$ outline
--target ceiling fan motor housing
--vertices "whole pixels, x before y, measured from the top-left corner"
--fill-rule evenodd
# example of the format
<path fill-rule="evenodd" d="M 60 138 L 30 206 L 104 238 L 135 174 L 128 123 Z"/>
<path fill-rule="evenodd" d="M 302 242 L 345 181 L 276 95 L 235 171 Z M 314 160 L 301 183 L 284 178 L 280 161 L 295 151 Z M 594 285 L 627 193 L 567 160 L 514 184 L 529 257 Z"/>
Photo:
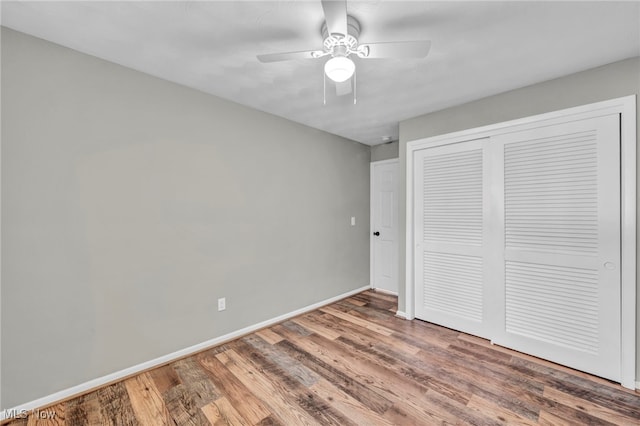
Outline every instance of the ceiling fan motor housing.
<path fill-rule="evenodd" d="M 358 43 L 358 39 L 360 32 L 360 23 L 353 17 L 347 14 L 347 30 L 348 34 L 344 35 L 335 33 L 333 34 L 329 34 L 326 22 L 324 22 L 321 28 L 321 33 L 324 41 L 323 43 L 325 51 L 329 53 L 333 56 L 346 56 L 357 51 Z"/>

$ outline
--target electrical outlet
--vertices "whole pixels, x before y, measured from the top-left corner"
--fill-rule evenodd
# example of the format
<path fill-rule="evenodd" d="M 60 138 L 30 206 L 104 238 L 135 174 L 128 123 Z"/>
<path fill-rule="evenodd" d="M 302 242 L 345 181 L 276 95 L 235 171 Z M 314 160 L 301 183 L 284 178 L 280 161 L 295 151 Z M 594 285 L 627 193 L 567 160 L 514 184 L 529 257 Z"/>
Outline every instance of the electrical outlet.
<path fill-rule="evenodd" d="M 218 311 L 224 311 L 226 308 L 226 298 L 219 298 L 218 301 Z"/>

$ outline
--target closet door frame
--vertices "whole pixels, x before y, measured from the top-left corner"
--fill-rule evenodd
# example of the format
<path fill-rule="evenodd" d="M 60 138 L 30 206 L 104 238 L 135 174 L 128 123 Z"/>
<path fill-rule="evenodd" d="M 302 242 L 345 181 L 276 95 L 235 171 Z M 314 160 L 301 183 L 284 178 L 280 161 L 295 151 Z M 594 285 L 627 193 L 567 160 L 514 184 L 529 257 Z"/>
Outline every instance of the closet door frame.
<path fill-rule="evenodd" d="M 415 295 L 414 264 L 415 258 L 414 223 L 414 156 L 416 152 L 422 149 L 494 136 L 507 133 L 612 114 L 620 114 L 621 135 L 620 158 L 621 190 L 621 371 L 621 384 L 628 389 L 636 389 L 636 217 L 636 95 L 623 97 L 576 107 L 451 133 L 407 142 L 406 159 L 406 241 L 405 318 L 411 320 L 415 318 Z"/>

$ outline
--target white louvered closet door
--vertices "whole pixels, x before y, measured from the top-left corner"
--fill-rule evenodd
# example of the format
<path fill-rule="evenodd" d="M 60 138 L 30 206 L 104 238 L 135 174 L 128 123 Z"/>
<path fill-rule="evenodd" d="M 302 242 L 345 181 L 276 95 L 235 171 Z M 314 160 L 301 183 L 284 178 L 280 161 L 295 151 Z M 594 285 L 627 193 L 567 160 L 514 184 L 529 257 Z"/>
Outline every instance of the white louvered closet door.
<path fill-rule="evenodd" d="M 418 318 L 490 339 L 495 343 L 616 381 L 621 379 L 620 174 L 620 117 L 616 114 L 501 134 L 485 139 L 423 149 L 414 153 L 415 314 Z"/>
<path fill-rule="evenodd" d="M 493 338 L 495 343 L 617 381 L 620 377 L 620 182 L 619 115 L 611 115 L 498 136 L 491 139 L 492 149 L 503 149 L 504 161 L 504 281 L 502 325 Z"/>
<path fill-rule="evenodd" d="M 414 158 L 415 176 L 415 260 L 415 314 L 418 318 L 477 335 L 488 337 L 484 321 L 483 284 L 484 280 L 483 213 L 484 194 L 483 185 L 483 152 L 486 140 L 479 140 L 427 149 L 417 152 Z"/>

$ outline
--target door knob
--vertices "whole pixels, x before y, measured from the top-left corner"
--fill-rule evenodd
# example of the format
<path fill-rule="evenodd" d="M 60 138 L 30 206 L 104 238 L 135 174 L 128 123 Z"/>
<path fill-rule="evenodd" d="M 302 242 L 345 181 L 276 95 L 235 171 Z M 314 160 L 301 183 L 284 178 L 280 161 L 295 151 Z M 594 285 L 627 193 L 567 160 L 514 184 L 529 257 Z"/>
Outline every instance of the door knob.
<path fill-rule="evenodd" d="M 377 231 L 372 234 L 375 236 L 379 236 L 380 234 L 381 233 Z"/>

